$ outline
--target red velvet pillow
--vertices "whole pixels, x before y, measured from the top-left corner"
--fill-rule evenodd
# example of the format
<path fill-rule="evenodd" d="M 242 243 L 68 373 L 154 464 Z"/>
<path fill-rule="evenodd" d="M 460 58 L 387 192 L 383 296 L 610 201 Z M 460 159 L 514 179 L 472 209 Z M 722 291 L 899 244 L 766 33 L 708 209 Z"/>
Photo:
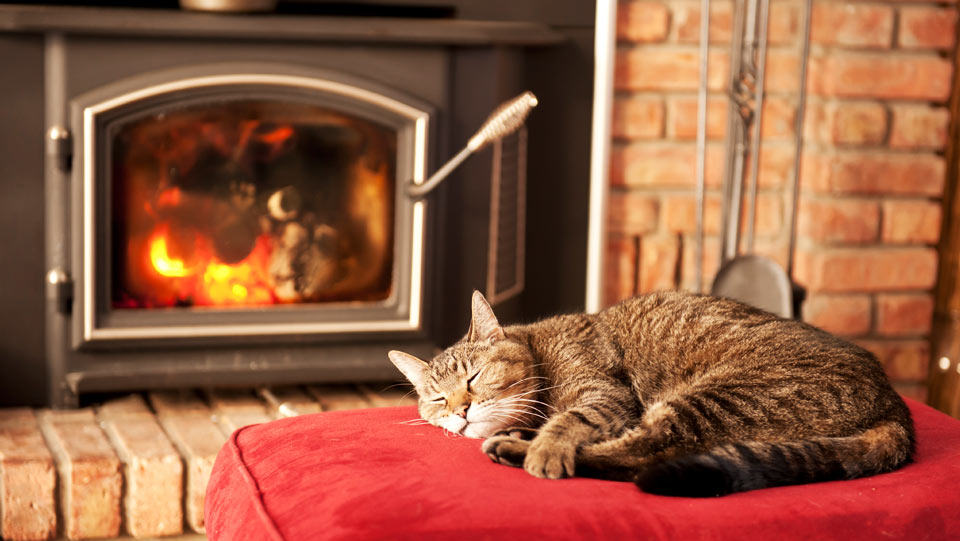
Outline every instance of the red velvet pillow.
<path fill-rule="evenodd" d="M 320 413 L 239 429 L 221 449 L 211 476 L 206 497 L 207 536 L 211 540 L 323 540 L 612 539 L 835 539 L 845 541 L 871 539 L 960 540 L 960 422 L 925 406 L 909 401 L 916 425 L 918 443 L 915 462 L 897 471 L 864 479 L 766 489 L 709 499 L 670 498 L 645 494 L 631 484 L 578 478 L 556 481 L 536 479 L 520 469 L 494 464 L 480 450 L 480 440 L 451 436 L 432 426 L 403 423 L 418 416 L 411 407 Z"/>

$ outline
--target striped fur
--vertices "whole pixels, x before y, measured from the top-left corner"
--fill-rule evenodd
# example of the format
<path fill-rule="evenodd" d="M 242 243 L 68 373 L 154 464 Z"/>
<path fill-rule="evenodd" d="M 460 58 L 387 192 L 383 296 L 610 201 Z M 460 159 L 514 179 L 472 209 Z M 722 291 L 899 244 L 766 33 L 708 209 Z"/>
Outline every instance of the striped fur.
<path fill-rule="evenodd" d="M 912 422 L 905 404 L 892 389 L 875 357 L 861 348 L 801 322 L 784 319 L 727 299 L 676 292 L 660 292 L 630 299 L 594 315 L 562 315 L 527 325 L 501 326 L 481 294 L 474 293 L 472 324 L 467 336 L 427 363 L 401 352 L 390 352 L 390 358 L 418 389 L 421 417 L 452 432 L 485 439 L 483 451 L 496 462 L 521 467 L 537 477 L 556 478 L 578 475 L 635 481 L 644 491 L 668 495 L 709 496 L 774 486 L 859 477 L 893 470 L 910 459 L 914 439 Z"/>

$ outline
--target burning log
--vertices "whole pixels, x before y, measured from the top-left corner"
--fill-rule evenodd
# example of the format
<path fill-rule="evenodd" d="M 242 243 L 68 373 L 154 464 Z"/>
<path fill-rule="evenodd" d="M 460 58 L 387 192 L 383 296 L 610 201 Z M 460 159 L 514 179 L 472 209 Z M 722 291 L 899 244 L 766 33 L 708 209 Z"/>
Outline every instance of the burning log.
<path fill-rule="evenodd" d="M 327 224 L 312 225 L 316 219 L 312 213 L 299 214 L 300 197 L 294 188 L 287 187 L 274 193 L 268 200 L 269 216 L 280 223 L 275 229 L 274 244 L 275 248 L 270 259 L 270 274 L 276 286 L 276 294 L 282 302 L 296 302 L 317 297 L 332 287 L 342 273 L 335 248 L 337 231 Z"/>

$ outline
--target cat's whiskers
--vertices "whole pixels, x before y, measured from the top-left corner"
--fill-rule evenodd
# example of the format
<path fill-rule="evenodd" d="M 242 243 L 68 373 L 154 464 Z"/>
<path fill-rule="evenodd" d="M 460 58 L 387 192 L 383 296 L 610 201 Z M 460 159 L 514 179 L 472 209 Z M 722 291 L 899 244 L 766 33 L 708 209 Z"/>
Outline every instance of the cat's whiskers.
<path fill-rule="evenodd" d="M 394 384 L 392 384 L 382 389 L 381 392 L 385 391 L 390 390 L 396 387 L 407 386 L 411 387 L 415 392 L 415 389 L 411 383 L 406 381 L 402 381 L 404 382 L 398 382 Z"/>
<path fill-rule="evenodd" d="M 431 423 L 427 420 L 421 418 L 417 418 L 399 422 L 399 424 L 410 425 L 420 425 L 429 424 Z"/>
<path fill-rule="evenodd" d="M 529 381 L 537 379 L 549 379 L 542 376 L 528 376 L 517 381 L 503 389 L 505 391 L 519 384 Z"/>
<path fill-rule="evenodd" d="M 523 418 L 518 415 L 501 412 L 495 414 L 491 414 L 492 417 L 503 423 L 505 427 L 507 426 L 519 424 L 524 425 L 528 424 L 528 420 Z"/>
<path fill-rule="evenodd" d="M 532 404 L 538 404 L 550 409 L 556 410 L 556 408 L 552 405 L 542 401 L 532 399 L 517 397 L 509 398 L 503 400 L 505 401 L 514 401 L 527 403 Z"/>
<path fill-rule="evenodd" d="M 529 391 L 518 393 L 512 396 L 523 397 L 535 393 L 543 392 L 564 386 L 562 384 L 558 384 L 553 386 L 541 388 L 537 388 Z"/>
<path fill-rule="evenodd" d="M 534 407 L 523 404 L 517 404 L 504 404 L 504 407 L 497 410 L 499 412 L 516 415 L 523 417 L 535 417 L 547 421 L 548 417 Z"/>

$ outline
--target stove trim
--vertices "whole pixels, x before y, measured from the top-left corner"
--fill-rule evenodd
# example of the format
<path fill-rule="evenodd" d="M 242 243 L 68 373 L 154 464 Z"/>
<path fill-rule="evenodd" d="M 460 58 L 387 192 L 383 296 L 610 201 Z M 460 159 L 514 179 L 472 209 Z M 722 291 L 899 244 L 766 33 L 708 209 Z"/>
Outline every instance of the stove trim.
<path fill-rule="evenodd" d="M 372 90 L 377 85 L 335 80 L 333 75 L 312 70 L 308 75 L 298 68 L 287 70 L 273 66 L 258 69 L 254 66 L 215 65 L 175 70 L 176 79 L 170 81 L 170 74 L 154 74 L 166 81 L 139 87 L 106 99 L 91 98 L 106 92 L 104 87 L 87 93 L 71 101 L 79 107 L 82 138 L 79 142 L 82 167 L 79 172 L 80 188 L 78 216 L 74 221 L 82 232 L 79 251 L 82 267 L 75 307 L 78 307 L 74 328 L 74 347 L 78 348 L 92 344 L 125 343 L 146 340 L 276 336 L 339 335 L 363 333 L 405 332 L 422 330 L 423 277 L 426 201 L 406 202 L 402 186 L 408 174 L 417 185 L 425 180 L 430 112 L 428 107 L 417 107 Z M 316 91 L 361 104 L 371 105 L 405 120 L 406 127 L 397 132 L 402 140 L 404 131 L 411 131 L 412 164 L 401 167 L 401 160 L 405 159 L 403 145 L 398 145 L 397 184 L 395 188 L 397 207 L 395 247 L 405 237 L 409 239 L 409 253 L 398 250 L 395 257 L 394 275 L 398 279 L 402 277 L 401 267 L 410 269 L 409 283 L 397 284 L 398 289 L 384 303 L 368 303 L 354 312 L 379 308 L 382 318 L 368 320 L 295 322 L 287 321 L 195 325 L 127 326 L 98 326 L 98 304 L 96 247 L 100 232 L 97 225 L 96 200 L 102 180 L 97 180 L 97 116 L 130 104 L 179 92 L 219 87 L 234 88 L 242 85 Z M 312 313 L 336 310 L 336 302 L 325 308 L 305 305 L 296 309 Z M 249 312 L 224 309 L 216 313 L 242 318 Z M 106 88 L 131 84 L 128 80 L 115 83 Z M 385 313 L 397 313 L 398 318 L 382 317 Z M 409 219 L 403 215 L 405 205 L 409 205 Z M 206 75 L 185 76 L 198 72 Z"/>

